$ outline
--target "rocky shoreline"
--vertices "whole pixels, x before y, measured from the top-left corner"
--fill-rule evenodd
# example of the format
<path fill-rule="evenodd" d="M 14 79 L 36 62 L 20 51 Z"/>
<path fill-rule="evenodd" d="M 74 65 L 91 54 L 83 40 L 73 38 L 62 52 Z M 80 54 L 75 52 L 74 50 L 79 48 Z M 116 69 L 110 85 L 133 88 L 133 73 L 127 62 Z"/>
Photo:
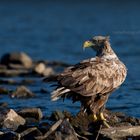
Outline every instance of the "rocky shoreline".
<path fill-rule="evenodd" d="M 24 108 L 17 110 L 10 107 L 7 102 L 0 102 L 0 139 L 5 140 L 66 140 L 94 140 L 92 139 L 99 140 L 121 140 L 125 139 L 140 140 L 140 119 L 128 116 L 122 113 L 118 112 L 112 112 L 108 110 L 105 110 L 105 114 L 109 124 L 111 127 L 106 129 L 102 124 L 102 122 L 94 123 L 92 117 L 87 115 L 80 111 L 77 115 L 73 115 L 67 111 L 64 112 L 58 111 L 53 112 L 50 116 L 45 116 L 42 112 L 41 108 L 35 107 Z M 26 54 L 22 52 L 17 53 L 10 53 L 3 55 L 0 61 L 0 76 L 6 79 L 1 78 L 0 81 L 1 86 L 0 87 L 0 94 L 1 98 L 4 95 L 8 96 L 12 99 L 15 98 L 20 99 L 35 98 L 36 94 L 32 91 L 25 86 L 37 82 L 33 79 L 28 78 L 30 77 L 40 77 L 40 82 L 44 82 L 42 79 L 47 76 L 52 77 L 57 73 L 66 67 L 71 65 L 62 62 L 52 61 L 54 62 L 44 61 L 34 61 Z M 16 89 L 12 91 L 6 88 L 1 85 L 15 85 Z M 41 89 L 40 88 L 40 92 L 45 93 L 49 93 L 45 87 Z M 12 78 L 15 77 L 23 77 L 23 80 L 19 81 Z"/>
<path fill-rule="evenodd" d="M 1 130 L 0 131 L 0 139 L 5 140 L 39 140 L 79 140 L 77 139 L 85 140 L 89 140 L 96 139 L 100 140 L 104 139 L 111 140 L 117 140 L 130 139 L 136 140 L 140 139 L 140 119 L 130 117 L 118 112 L 114 113 L 107 110 L 105 112 L 106 116 L 109 116 L 108 120 L 110 121 L 108 122 L 111 127 L 107 128 L 100 123 L 98 121 L 98 124 L 93 122 L 91 116 L 87 116 L 87 115 L 81 112 L 80 112 L 75 116 L 72 115 L 68 112 L 55 111 L 49 117 L 45 116 L 43 116 L 43 114 L 40 108 L 28 108 L 22 109 L 16 112 L 15 110 L 11 109 L 5 109 L 5 105 L 1 105 L 0 107 L 1 109 L 0 114 L 1 118 L 0 123 Z"/>

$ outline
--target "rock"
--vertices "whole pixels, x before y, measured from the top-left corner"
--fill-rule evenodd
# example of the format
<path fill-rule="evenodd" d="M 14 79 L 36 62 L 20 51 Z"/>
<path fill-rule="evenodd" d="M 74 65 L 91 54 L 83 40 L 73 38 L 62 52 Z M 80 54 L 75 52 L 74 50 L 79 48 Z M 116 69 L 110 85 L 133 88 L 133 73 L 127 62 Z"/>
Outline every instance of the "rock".
<path fill-rule="evenodd" d="M 21 84 L 24 85 L 31 85 L 35 83 L 37 81 L 35 80 L 26 78 L 24 79 L 20 82 L 20 86 Z"/>
<path fill-rule="evenodd" d="M 33 118 L 39 121 L 42 119 L 43 115 L 43 114 L 40 108 L 25 108 L 27 109 L 23 109 L 18 112 L 18 114 L 25 118 Z"/>
<path fill-rule="evenodd" d="M 49 76 L 54 74 L 55 73 L 52 67 L 46 67 L 46 65 L 42 62 L 41 62 L 37 64 L 36 65 L 34 68 L 33 73 L 35 73 L 45 76 Z"/>
<path fill-rule="evenodd" d="M 51 115 L 49 119 L 53 121 L 58 121 L 56 120 L 63 119 L 65 117 L 63 113 L 63 112 L 56 110 L 58 111 L 54 111 Z"/>
<path fill-rule="evenodd" d="M 36 64 L 36 66 L 34 68 L 34 72 L 40 74 L 41 74 L 45 71 L 46 67 L 46 65 L 45 64 L 41 62 L 41 63 Z"/>
<path fill-rule="evenodd" d="M 0 83 L 2 86 L 2 84 L 15 85 L 19 83 L 12 79 L 0 79 Z M 5 88 L 4 90 L 6 90 Z"/>
<path fill-rule="evenodd" d="M 5 69 L 7 70 L 0 69 L 0 76 L 3 77 L 17 76 L 28 75 L 30 74 L 30 71 L 26 69 L 17 69 L 19 70 L 15 69 Z"/>
<path fill-rule="evenodd" d="M 29 128 L 24 131 L 20 133 L 20 137 L 25 140 L 35 140 L 35 137 L 42 136 L 42 133 L 37 129 L 39 128 L 33 127 L 31 128 Z"/>
<path fill-rule="evenodd" d="M 43 135 L 45 136 L 37 137 L 35 138 L 38 140 L 45 140 L 47 139 L 50 140 L 48 139 L 52 140 L 50 139 L 57 140 L 78 140 L 77 135 L 75 131 L 67 119 L 63 120 L 59 119 L 61 120 L 59 120 L 54 124 L 50 127 L 50 129 Z"/>
<path fill-rule="evenodd" d="M 54 139 L 65 140 L 78 140 L 77 135 L 77 134 L 74 129 L 71 125 L 67 119 L 65 119 L 59 127 L 57 131 L 55 132 L 55 136 L 56 138 Z"/>
<path fill-rule="evenodd" d="M 50 124 L 46 121 L 41 121 L 43 122 L 39 123 L 39 128 L 38 126 L 39 129 L 43 134 L 47 132 L 51 126 L 51 124 Z"/>
<path fill-rule="evenodd" d="M 7 89 L 0 87 L 0 96 L 2 94 L 6 94 L 6 96 L 9 92 Z"/>
<path fill-rule="evenodd" d="M 53 69 L 54 68 L 48 67 L 43 71 L 42 75 L 45 76 L 55 75 L 53 74 L 55 73 Z"/>
<path fill-rule="evenodd" d="M 19 135 L 16 133 L 11 131 L 11 132 L 4 133 L 0 135 L 0 140 L 20 140 L 20 135 Z"/>
<path fill-rule="evenodd" d="M 27 68 L 23 65 L 21 64 L 14 64 L 10 63 L 8 66 L 9 69 L 17 69 L 18 70 L 23 69 L 23 70 Z"/>
<path fill-rule="evenodd" d="M 136 138 L 138 140 L 140 137 L 140 126 L 125 126 L 121 127 L 115 127 L 106 129 L 102 129 L 100 132 L 99 139 L 103 139 L 116 140 L 132 139 L 132 140 Z"/>
<path fill-rule="evenodd" d="M 33 93 L 28 89 L 24 86 L 20 86 L 18 87 L 17 87 L 16 91 L 15 91 L 10 95 L 12 99 L 13 98 L 30 98 L 35 96 L 35 94 Z"/>
<path fill-rule="evenodd" d="M 0 102 L 0 108 L 7 108 L 8 107 L 8 103 L 6 102 Z"/>
<path fill-rule="evenodd" d="M 5 65 L 1 65 L 0 63 L 0 69 L 6 70 L 7 68 L 7 66 Z"/>
<path fill-rule="evenodd" d="M 16 130 L 20 125 L 24 125 L 25 123 L 25 119 L 23 118 L 19 115 L 12 109 L 9 109 L 11 110 L 7 113 L 5 118 L 3 122 L 3 128 L 6 129 Z"/>
<path fill-rule="evenodd" d="M 26 53 L 22 52 L 15 52 L 13 53 L 8 53 L 3 55 L 1 59 L 1 64 L 3 64 L 9 66 L 11 65 L 9 64 L 15 64 L 19 65 L 19 64 L 24 66 L 26 68 L 31 68 L 32 66 L 32 60 Z"/>
<path fill-rule="evenodd" d="M 61 118 L 60 120 L 59 120 L 51 126 L 47 132 L 42 136 L 36 137 L 37 140 L 45 140 L 50 138 L 48 138 L 54 131 L 55 133 L 55 130 L 59 127 L 62 122 Z M 53 138 L 54 140 L 54 137 Z"/>

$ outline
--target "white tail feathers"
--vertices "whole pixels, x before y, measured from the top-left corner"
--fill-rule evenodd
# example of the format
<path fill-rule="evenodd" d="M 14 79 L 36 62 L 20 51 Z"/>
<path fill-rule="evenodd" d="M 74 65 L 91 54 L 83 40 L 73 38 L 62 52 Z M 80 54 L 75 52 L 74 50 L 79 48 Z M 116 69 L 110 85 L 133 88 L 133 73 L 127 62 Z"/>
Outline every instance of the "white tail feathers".
<path fill-rule="evenodd" d="M 67 88 L 63 87 L 57 89 L 51 93 L 51 100 L 54 101 L 58 100 L 62 95 L 70 91 L 70 89 L 66 89 Z"/>

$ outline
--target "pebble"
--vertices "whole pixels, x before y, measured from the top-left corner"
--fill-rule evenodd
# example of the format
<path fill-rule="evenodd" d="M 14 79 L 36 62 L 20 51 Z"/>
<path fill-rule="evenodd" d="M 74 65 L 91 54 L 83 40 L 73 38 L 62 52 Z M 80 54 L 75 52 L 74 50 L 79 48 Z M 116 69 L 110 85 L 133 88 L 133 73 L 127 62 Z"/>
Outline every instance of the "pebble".
<path fill-rule="evenodd" d="M 27 87 L 23 86 L 18 86 L 20 87 L 16 87 L 18 88 L 13 92 L 10 94 L 11 98 L 31 98 L 35 96 L 35 94 L 30 91 Z"/>

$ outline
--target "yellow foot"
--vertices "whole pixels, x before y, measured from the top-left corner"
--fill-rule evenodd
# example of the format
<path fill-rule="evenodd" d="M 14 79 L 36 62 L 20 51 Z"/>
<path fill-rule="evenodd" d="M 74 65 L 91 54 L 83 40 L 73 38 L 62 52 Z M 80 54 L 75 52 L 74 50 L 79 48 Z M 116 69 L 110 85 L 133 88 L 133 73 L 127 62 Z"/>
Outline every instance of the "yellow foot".
<path fill-rule="evenodd" d="M 102 112 L 99 114 L 99 120 L 103 121 L 103 124 L 108 128 L 110 128 L 109 124 L 108 124 L 106 119 L 105 118 Z"/>
<path fill-rule="evenodd" d="M 97 114 L 93 114 L 93 120 L 95 123 L 98 119 L 96 115 Z"/>

